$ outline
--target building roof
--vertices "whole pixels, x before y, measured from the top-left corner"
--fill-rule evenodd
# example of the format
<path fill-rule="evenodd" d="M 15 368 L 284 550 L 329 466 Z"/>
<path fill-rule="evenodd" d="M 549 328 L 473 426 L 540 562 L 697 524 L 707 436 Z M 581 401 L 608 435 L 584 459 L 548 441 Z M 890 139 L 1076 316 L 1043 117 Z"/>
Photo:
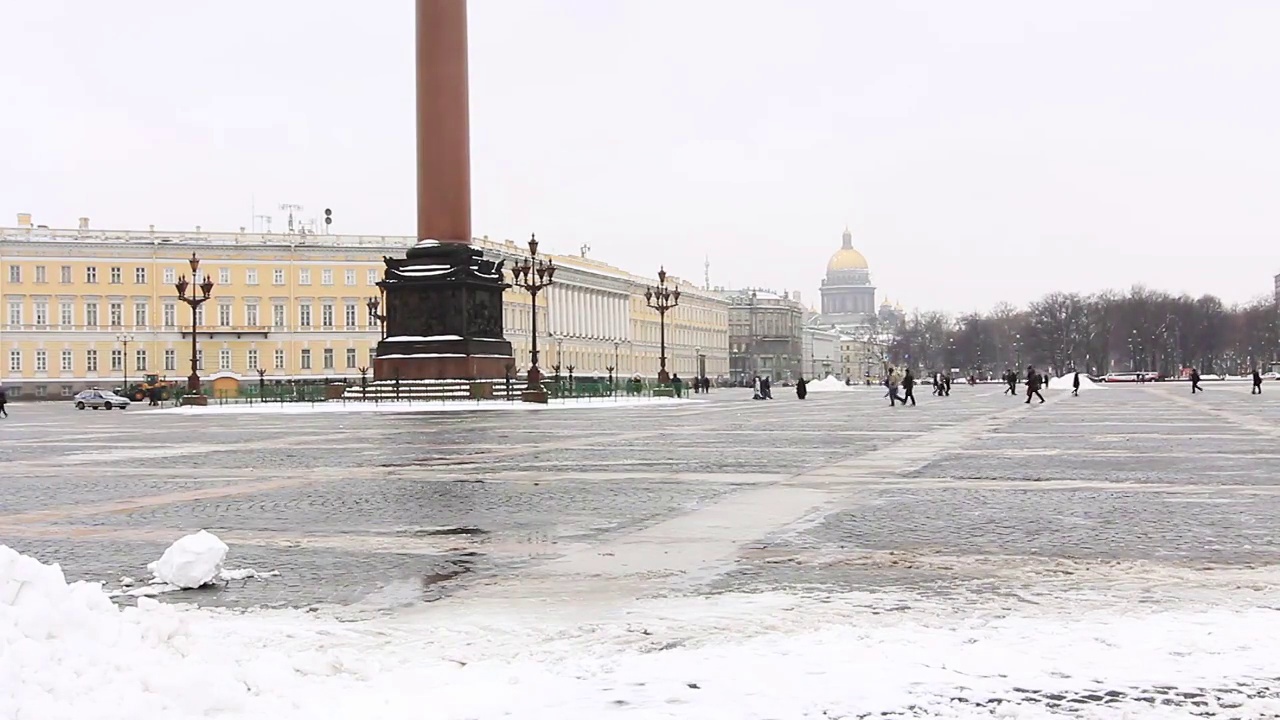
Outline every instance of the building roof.
<path fill-rule="evenodd" d="M 828 262 L 827 267 L 828 272 L 855 269 L 868 269 L 868 264 L 864 256 L 852 247 L 852 235 L 847 227 L 842 236 L 842 247 L 832 255 Z"/>

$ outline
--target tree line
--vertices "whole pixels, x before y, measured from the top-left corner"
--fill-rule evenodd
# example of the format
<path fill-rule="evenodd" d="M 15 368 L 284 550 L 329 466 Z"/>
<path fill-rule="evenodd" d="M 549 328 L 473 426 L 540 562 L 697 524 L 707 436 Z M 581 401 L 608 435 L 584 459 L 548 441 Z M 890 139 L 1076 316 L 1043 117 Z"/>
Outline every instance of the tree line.
<path fill-rule="evenodd" d="M 1242 373 L 1256 365 L 1265 371 L 1270 363 L 1280 358 L 1280 313 L 1275 302 L 1268 298 L 1230 307 L 1214 296 L 1178 296 L 1137 286 L 1126 292 L 1110 291 L 1088 295 L 1054 291 L 1022 309 L 1003 302 L 987 313 L 971 313 L 955 316 L 939 312 L 916 312 L 900 319 L 894 327 L 885 328 L 893 337 L 887 349 L 888 360 L 896 365 L 912 366 L 926 370 L 959 368 L 963 374 L 1000 374 L 1008 368 L 1024 368 L 1029 364 L 1061 374 L 1072 368 L 1100 376 L 1109 372 L 1150 371 L 1177 376 L 1184 368 L 1197 367 L 1203 373 Z"/>

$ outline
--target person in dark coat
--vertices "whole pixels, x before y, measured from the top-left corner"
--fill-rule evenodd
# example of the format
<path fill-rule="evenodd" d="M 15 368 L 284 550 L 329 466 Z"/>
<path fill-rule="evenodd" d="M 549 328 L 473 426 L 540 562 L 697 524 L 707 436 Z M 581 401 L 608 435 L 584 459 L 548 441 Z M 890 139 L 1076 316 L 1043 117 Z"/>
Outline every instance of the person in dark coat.
<path fill-rule="evenodd" d="M 1257 368 L 1255 367 L 1252 373 L 1252 378 L 1253 386 L 1250 394 L 1261 394 L 1262 390 L 1262 378 Z"/>
<path fill-rule="evenodd" d="M 1017 392 L 1016 388 L 1017 380 L 1017 373 L 1010 369 L 1007 369 L 1005 374 L 1004 379 L 1008 386 L 1006 393 L 1016 397 Z"/>
<path fill-rule="evenodd" d="M 1041 403 L 1045 402 L 1044 396 L 1039 392 L 1042 385 L 1042 375 L 1036 371 L 1033 366 L 1028 366 L 1026 378 L 1027 386 L 1027 395 L 1026 404 L 1030 404 L 1033 395 L 1039 398 Z"/>
<path fill-rule="evenodd" d="M 1078 371 L 1074 371 L 1073 378 L 1073 396 L 1078 396 L 1079 391 L 1081 382 L 1080 381 L 1080 374 Z"/>
<path fill-rule="evenodd" d="M 910 368 L 908 368 L 905 372 L 902 382 L 904 393 L 901 399 L 902 404 L 905 406 L 907 400 L 910 399 L 912 406 L 916 406 L 916 401 L 914 395 L 914 388 L 916 381 Z"/>
<path fill-rule="evenodd" d="M 797 380 L 795 388 L 798 399 L 803 400 L 807 397 L 807 381 L 802 378 Z"/>
<path fill-rule="evenodd" d="M 0 417 L 8 418 L 8 413 L 6 408 L 7 400 L 7 390 L 2 386 L 0 386 Z"/>
<path fill-rule="evenodd" d="M 1200 385 L 1201 377 L 1198 369 L 1193 367 L 1190 372 L 1190 378 L 1193 396 L 1197 391 L 1204 392 Z"/>
<path fill-rule="evenodd" d="M 944 386 L 944 395 L 949 396 L 952 385 L 952 377 L 950 373 L 946 373 L 943 378 Z"/>
<path fill-rule="evenodd" d="M 771 378 L 767 376 L 761 379 L 761 392 L 763 399 L 772 399 L 771 388 Z"/>

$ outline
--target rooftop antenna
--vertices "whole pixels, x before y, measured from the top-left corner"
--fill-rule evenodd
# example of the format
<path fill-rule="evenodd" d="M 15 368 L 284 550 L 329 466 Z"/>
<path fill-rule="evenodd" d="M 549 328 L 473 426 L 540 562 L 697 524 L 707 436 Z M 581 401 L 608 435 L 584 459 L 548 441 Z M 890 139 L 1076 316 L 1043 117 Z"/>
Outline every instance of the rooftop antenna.
<path fill-rule="evenodd" d="M 255 220 L 261 222 L 266 228 L 265 232 L 270 235 L 271 231 L 272 216 L 268 215 L 255 215 Z"/>
<path fill-rule="evenodd" d="M 294 217 L 294 212 L 303 210 L 303 206 L 295 204 L 285 203 L 279 206 L 280 210 L 288 211 L 288 233 L 292 234 L 295 230 Z"/>

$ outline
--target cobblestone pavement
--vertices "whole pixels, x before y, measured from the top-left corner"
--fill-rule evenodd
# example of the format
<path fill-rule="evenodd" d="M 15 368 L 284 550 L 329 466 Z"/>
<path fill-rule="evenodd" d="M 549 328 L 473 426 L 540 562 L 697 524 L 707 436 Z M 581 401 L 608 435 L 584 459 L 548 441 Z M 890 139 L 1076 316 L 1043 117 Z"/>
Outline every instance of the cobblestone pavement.
<path fill-rule="evenodd" d="M 991 386 L 957 387 L 950 398 L 933 398 L 924 387 L 918 407 L 890 409 L 877 389 L 812 395 L 801 403 L 781 387 L 774 402 L 754 402 L 742 391 L 722 391 L 701 402 L 635 407 L 399 414 L 189 415 L 138 408 L 125 412 L 76 412 L 65 404 L 11 405 L 12 417 L 0 424 L 0 542 L 62 566 L 70 578 L 115 582 L 123 574 L 139 578 L 172 540 L 204 527 L 231 545 L 227 566 L 280 571 L 280 576 L 167 595 L 166 599 L 232 607 L 337 604 L 378 609 L 450 596 L 533 596 L 544 591 L 645 595 L 802 587 L 846 589 L 908 588 L 932 593 L 1063 592 L 1084 582 L 1121 589 L 1125 578 L 1165 578 L 1168 591 L 1224 573 L 1239 582 L 1280 562 L 1280 393 L 1250 398 L 1247 386 L 1215 385 L 1193 399 L 1180 384 L 1053 394 L 1048 404 L 1028 406 Z"/>

